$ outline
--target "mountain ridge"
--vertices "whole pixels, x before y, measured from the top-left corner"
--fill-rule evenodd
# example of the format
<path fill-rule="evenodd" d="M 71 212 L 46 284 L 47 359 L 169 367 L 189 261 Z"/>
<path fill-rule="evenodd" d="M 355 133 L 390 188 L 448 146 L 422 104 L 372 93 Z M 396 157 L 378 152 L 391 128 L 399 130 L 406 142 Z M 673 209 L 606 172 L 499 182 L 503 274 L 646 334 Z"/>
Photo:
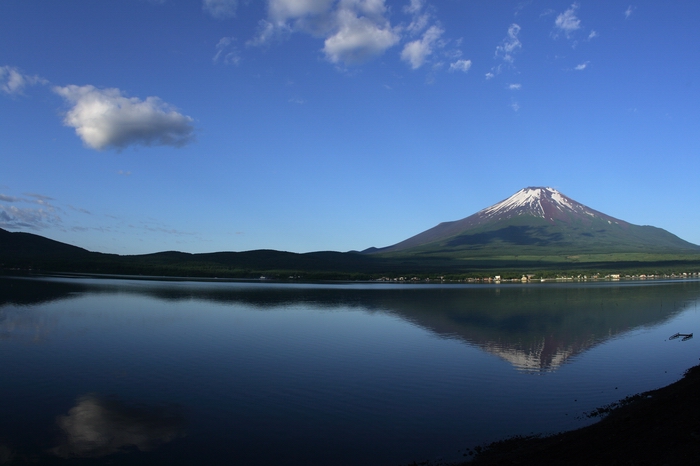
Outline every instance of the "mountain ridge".
<path fill-rule="evenodd" d="M 502 201 L 461 220 L 444 223 L 388 248 L 344 252 L 320 251 L 303 254 L 265 249 L 237 252 L 192 253 L 168 251 L 137 255 L 121 255 L 95 252 L 30 233 L 0 230 L 0 269 L 78 273 L 185 277 L 258 278 L 262 277 L 313 280 L 364 280 L 391 277 L 458 278 L 500 275 L 518 277 L 536 272 L 552 277 L 561 271 L 584 270 L 594 275 L 601 272 L 627 270 L 655 274 L 665 271 L 700 271 L 700 248 L 660 228 L 634 225 L 585 206 L 551 188 L 529 187 Z"/>

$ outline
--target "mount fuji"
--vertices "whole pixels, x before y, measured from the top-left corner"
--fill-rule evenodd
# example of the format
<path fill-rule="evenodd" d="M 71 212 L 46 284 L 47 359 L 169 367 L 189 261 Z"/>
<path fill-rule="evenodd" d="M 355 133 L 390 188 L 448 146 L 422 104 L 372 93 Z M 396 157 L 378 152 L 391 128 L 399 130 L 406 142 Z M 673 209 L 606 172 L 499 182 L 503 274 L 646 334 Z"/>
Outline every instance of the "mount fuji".
<path fill-rule="evenodd" d="M 512 254 L 600 254 L 623 253 L 700 253 L 700 246 L 688 242 L 660 228 L 635 225 L 600 212 L 584 205 L 549 187 L 529 187 L 520 190 L 508 198 L 461 220 L 441 223 L 430 229 L 391 246 L 366 250 L 365 253 L 444 254 L 463 252 L 470 255 L 493 256 Z"/>

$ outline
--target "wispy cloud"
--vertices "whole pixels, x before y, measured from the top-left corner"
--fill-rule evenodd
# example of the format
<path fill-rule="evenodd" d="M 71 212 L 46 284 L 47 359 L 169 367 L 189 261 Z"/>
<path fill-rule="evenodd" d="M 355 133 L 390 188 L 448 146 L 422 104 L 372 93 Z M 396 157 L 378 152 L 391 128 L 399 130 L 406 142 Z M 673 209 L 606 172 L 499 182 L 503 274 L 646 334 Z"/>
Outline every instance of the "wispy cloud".
<path fill-rule="evenodd" d="M 21 95 L 26 87 L 37 84 L 48 84 L 47 80 L 38 76 L 32 76 L 22 73 L 21 70 L 15 67 L 7 66 L 2 66 L 0 69 L 0 91 L 6 94 L 13 95 Z"/>
<path fill-rule="evenodd" d="M 591 30 L 590 34 L 589 32 L 588 40 L 590 40 L 598 36 L 598 34 L 595 30 Z"/>
<path fill-rule="evenodd" d="M 579 7 L 579 3 L 573 3 L 570 8 L 556 17 L 555 22 L 555 36 L 562 32 L 568 39 L 572 33 L 582 28 L 580 19 L 575 15 Z"/>
<path fill-rule="evenodd" d="M 625 19 L 629 19 L 632 15 L 636 7 L 629 5 L 627 9 L 626 9 L 624 13 Z"/>
<path fill-rule="evenodd" d="M 0 194 L 0 201 L 5 202 L 13 203 L 14 202 L 20 202 L 23 200 L 22 199 L 17 197 Z"/>
<path fill-rule="evenodd" d="M 235 16 L 238 4 L 238 0 L 203 0 L 202 9 L 216 19 L 227 19 Z"/>
<path fill-rule="evenodd" d="M 509 90 L 520 90 L 522 87 L 522 85 L 518 83 L 514 83 L 516 84 L 509 84 L 508 87 Z"/>
<path fill-rule="evenodd" d="M 215 55 L 212 60 L 216 63 L 220 61 L 226 64 L 238 64 L 241 59 L 240 54 L 236 48 L 230 46 L 237 40 L 233 37 L 224 37 L 219 40 L 216 46 L 217 51 Z"/>
<path fill-rule="evenodd" d="M 126 97 L 118 88 L 98 89 L 90 85 L 82 86 L 70 85 L 63 87 L 54 87 L 54 92 L 61 96 L 72 106 L 64 118 L 64 125 L 73 127 L 86 146 L 99 150 L 110 148 L 122 149 L 132 145 L 142 145 L 146 146 L 161 145 L 180 147 L 192 141 L 194 136 L 193 119 L 176 111 L 172 106 L 162 101 L 157 97 L 149 97 L 143 100 L 133 97 Z"/>
<path fill-rule="evenodd" d="M 0 204 L 0 227 L 7 229 L 28 229 L 37 230 L 49 227 L 51 225 L 61 224 L 62 218 L 56 213 L 54 209 L 42 207 L 38 208 L 26 207 L 20 207 L 13 205 L 6 205 Z"/>
<path fill-rule="evenodd" d="M 23 197 L 11 196 L 0 193 L 0 227 L 7 229 L 24 229 L 39 230 L 53 226 L 62 224 L 62 217 L 58 214 L 63 210 L 50 202 L 54 200 L 52 197 L 36 193 L 24 193 Z M 15 204 L 34 204 L 30 207 L 14 205 Z"/>
<path fill-rule="evenodd" d="M 74 211 L 84 214 L 89 215 L 93 215 L 91 214 L 93 213 L 88 210 L 83 208 L 77 207 L 71 205 L 67 205 L 68 208 Z"/>
<path fill-rule="evenodd" d="M 587 68 L 587 67 L 590 62 L 588 61 L 585 62 L 580 64 L 574 67 L 575 70 L 580 71 L 581 71 Z"/>
<path fill-rule="evenodd" d="M 501 44 L 496 47 L 495 56 L 508 63 L 512 63 L 514 60 L 514 55 L 518 50 L 522 48 L 522 44 L 518 37 L 521 29 L 519 25 L 514 23 L 509 27 L 507 35 L 503 40 Z"/>

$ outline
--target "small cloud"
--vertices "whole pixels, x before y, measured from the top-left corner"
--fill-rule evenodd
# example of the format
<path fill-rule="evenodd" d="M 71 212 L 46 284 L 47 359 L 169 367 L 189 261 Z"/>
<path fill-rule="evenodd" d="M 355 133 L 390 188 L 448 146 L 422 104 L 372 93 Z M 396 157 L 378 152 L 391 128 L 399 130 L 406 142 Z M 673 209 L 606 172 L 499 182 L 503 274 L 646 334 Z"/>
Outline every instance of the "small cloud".
<path fill-rule="evenodd" d="M 64 124 L 73 128 L 86 146 L 99 150 L 110 148 L 122 149 L 131 145 L 142 145 L 146 146 L 161 145 L 180 147 L 187 144 L 193 140 L 193 119 L 176 111 L 172 106 L 162 101 L 157 97 L 149 97 L 143 100 L 133 97 L 125 97 L 118 88 L 98 89 L 90 85 L 82 86 L 70 85 L 63 87 L 54 87 L 54 92 L 63 97 L 72 107 L 67 113 L 64 119 Z"/>
<path fill-rule="evenodd" d="M 514 100 L 511 104 L 511 108 L 512 108 L 514 112 L 518 112 L 520 108 L 519 104 L 515 101 Z"/>
<path fill-rule="evenodd" d="M 293 97 L 288 100 L 289 103 L 299 104 L 300 105 L 305 103 L 306 101 L 302 99 L 297 97 Z"/>
<path fill-rule="evenodd" d="M 627 9 L 626 9 L 624 13 L 625 19 L 629 19 L 632 15 L 634 11 L 635 9 L 636 11 L 636 7 L 629 5 Z"/>
<path fill-rule="evenodd" d="M 587 61 L 583 63 L 576 66 L 575 67 L 574 69 L 580 71 L 586 69 L 588 65 L 591 62 Z"/>
<path fill-rule="evenodd" d="M 427 57 L 433 53 L 433 49 L 440 37 L 445 31 L 438 26 L 434 25 L 429 28 L 423 35 L 421 39 L 410 42 L 405 45 L 401 55 L 401 59 L 411 64 L 412 69 L 420 68 L 424 63 Z"/>
<path fill-rule="evenodd" d="M 217 19 L 227 19 L 235 16 L 238 4 L 238 0 L 203 0 L 203 10 L 210 14 L 213 17 Z"/>
<path fill-rule="evenodd" d="M 30 76 L 22 73 L 18 68 L 9 66 L 2 66 L 0 69 L 0 91 L 9 95 L 19 95 L 23 94 L 23 90 L 28 86 L 38 84 L 48 84 L 47 80 L 38 76 Z"/>
<path fill-rule="evenodd" d="M 588 40 L 590 40 L 598 36 L 598 34 L 595 30 L 591 30 L 590 34 L 589 32 Z"/>
<path fill-rule="evenodd" d="M 471 67 L 472 63 L 471 60 L 460 59 L 450 64 L 449 71 L 453 72 L 456 71 L 468 72 Z"/>
<path fill-rule="evenodd" d="M 217 51 L 213 59 L 214 64 L 220 60 L 225 64 L 233 64 L 235 65 L 239 63 L 241 59 L 240 55 L 237 49 L 233 48 L 227 51 L 227 50 L 236 39 L 233 37 L 224 37 L 219 40 L 216 46 Z"/>
<path fill-rule="evenodd" d="M 516 84 L 509 84 L 508 87 L 509 90 L 520 90 L 522 86 L 518 83 L 514 83 Z"/>
<path fill-rule="evenodd" d="M 489 80 L 495 77 L 495 74 L 492 72 L 487 72 L 485 75 L 486 80 Z"/>
<path fill-rule="evenodd" d="M 573 32 L 581 28 L 581 20 L 575 15 L 579 7 L 578 3 L 573 3 L 569 9 L 557 16 L 555 20 L 555 28 L 564 33 L 568 39 Z"/>
<path fill-rule="evenodd" d="M 119 170 L 117 173 L 118 175 L 123 176 L 131 176 L 132 174 L 132 172 L 131 171 L 127 171 Z"/>

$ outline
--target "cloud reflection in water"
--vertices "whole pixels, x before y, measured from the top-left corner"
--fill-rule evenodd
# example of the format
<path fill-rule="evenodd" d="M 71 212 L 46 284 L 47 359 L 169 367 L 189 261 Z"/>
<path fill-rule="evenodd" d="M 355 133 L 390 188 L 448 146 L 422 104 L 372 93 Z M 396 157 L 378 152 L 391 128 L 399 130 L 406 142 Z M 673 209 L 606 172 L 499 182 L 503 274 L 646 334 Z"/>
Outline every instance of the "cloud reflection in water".
<path fill-rule="evenodd" d="M 59 445 L 50 451 L 61 458 L 81 457 L 95 458 L 132 450 L 150 451 L 183 435 L 184 419 L 179 409 L 172 407 L 137 406 L 129 405 L 115 398 L 100 398 L 92 393 L 79 398 L 76 405 L 70 409 L 67 415 L 58 417 L 56 421 L 64 436 Z"/>

